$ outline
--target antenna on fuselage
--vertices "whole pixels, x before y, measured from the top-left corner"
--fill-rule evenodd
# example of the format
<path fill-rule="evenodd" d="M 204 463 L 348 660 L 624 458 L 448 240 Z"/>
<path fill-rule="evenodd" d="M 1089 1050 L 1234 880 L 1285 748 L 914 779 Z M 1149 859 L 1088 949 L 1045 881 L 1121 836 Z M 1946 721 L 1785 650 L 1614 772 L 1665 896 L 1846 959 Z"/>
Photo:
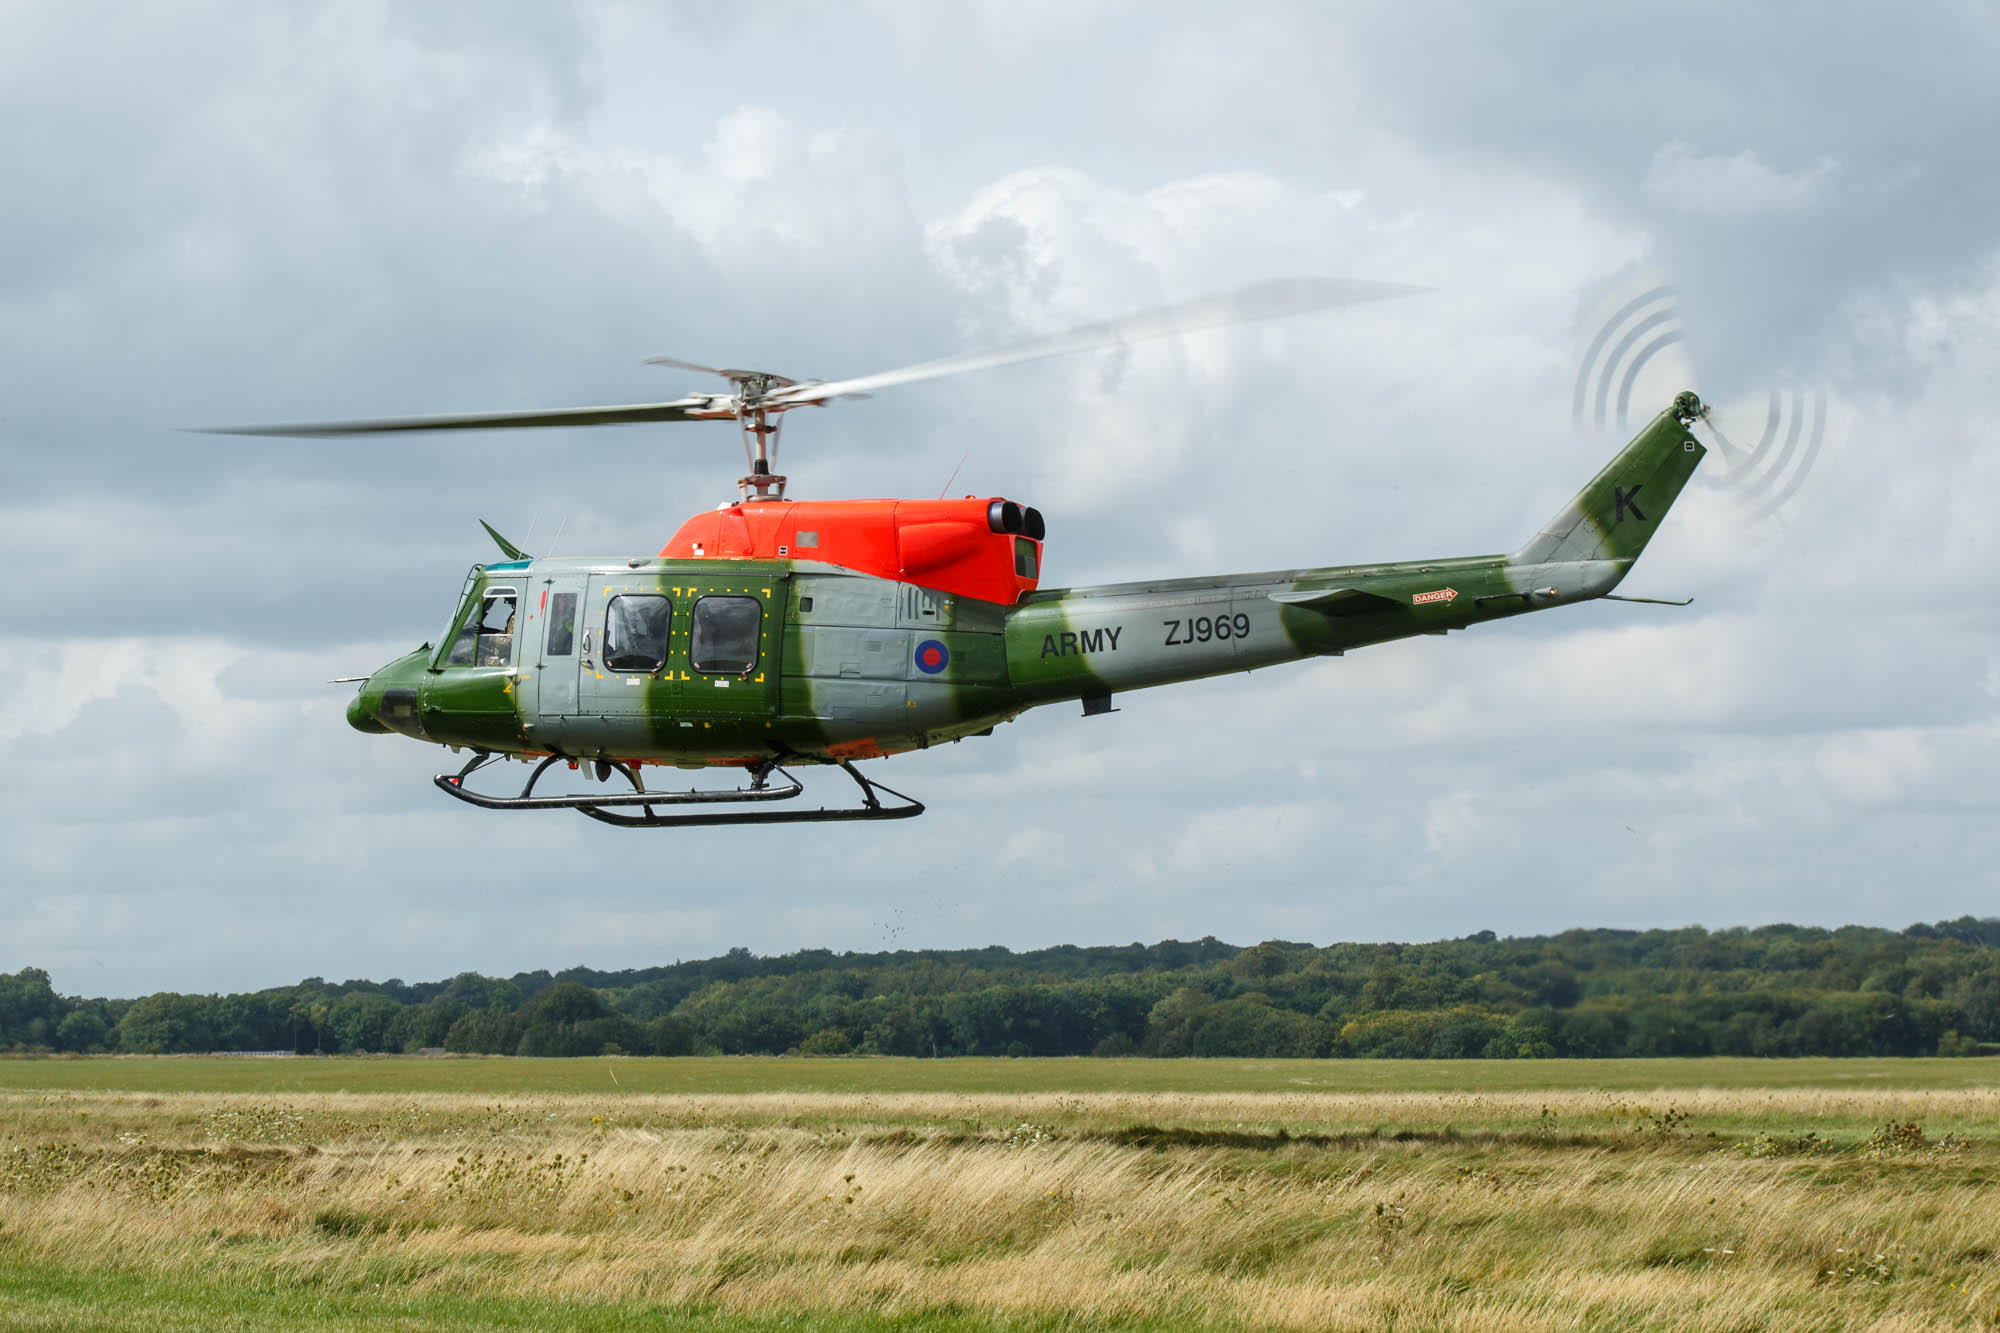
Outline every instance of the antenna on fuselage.
<path fill-rule="evenodd" d="M 969 459 L 970 447 L 965 452 L 941 489 L 938 497 L 941 501 L 950 490 L 955 479 L 964 464 Z"/>

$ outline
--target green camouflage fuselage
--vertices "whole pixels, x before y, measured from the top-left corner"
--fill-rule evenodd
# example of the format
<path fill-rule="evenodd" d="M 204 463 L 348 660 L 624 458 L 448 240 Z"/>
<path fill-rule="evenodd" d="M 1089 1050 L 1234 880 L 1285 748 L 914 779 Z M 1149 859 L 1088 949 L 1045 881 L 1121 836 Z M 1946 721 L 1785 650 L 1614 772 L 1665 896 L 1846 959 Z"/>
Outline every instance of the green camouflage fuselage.
<path fill-rule="evenodd" d="M 1323 656 L 1413 635 L 1436 634 L 1601 596 L 1618 586 L 1702 457 L 1685 397 L 1646 428 L 1533 540 L 1516 553 L 1036 591 L 1006 606 L 801 560 L 532 559 L 475 568 L 449 634 L 369 676 L 347 712 L 356 728 L 498 753 L 547 754 L 706 766 L 873 757 L 978 735 L 1036 705 L 1079 700 L 1093 713 L 1118 692 Z M 741 648 L 719 666 L 696 611 L 705 598 L 734 607 Z M 629 652 L 631 607 L 646 608 L 657 649 Z M 508 608 L 507 628 L 478 638 L 475 621 Z"/>

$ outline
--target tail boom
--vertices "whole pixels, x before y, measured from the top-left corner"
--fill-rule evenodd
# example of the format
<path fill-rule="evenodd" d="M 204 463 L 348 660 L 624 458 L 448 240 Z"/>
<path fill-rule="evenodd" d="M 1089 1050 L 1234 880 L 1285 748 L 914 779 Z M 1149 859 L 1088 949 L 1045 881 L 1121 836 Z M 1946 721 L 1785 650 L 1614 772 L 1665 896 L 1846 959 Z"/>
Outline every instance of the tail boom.
<path fill-rule="evenodd" d="M 1102 700 L 1112 693 L 1275 665 L 1421 634 L 1435 634 L 1605 595 L 1618 587 L 1706 452 L 1686 427 L 1703 409 L 1689 392 L 1640 432 L 1537 536 L 1515 553 L 1031 592 L 1008 613 L 1004 640 L 1012 694 L 1022 707 L 1066 699 Z"/>

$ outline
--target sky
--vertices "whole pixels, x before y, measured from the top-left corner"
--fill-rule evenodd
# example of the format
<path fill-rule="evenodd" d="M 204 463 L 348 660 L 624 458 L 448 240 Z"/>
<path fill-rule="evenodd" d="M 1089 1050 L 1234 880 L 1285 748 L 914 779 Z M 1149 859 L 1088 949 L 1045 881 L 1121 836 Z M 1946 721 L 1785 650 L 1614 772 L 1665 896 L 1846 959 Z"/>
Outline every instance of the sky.
<path fill-rule="evenodd" d="M 1988 4 L 1760 6 L 1621 7 L 973 0 L 967 3 L 111 5 L 16 0 L 0 20 L 0 547 L 15 586 L 0 646 L 0 970 L 43 966 L 66 994 L 238 990 L 299 980 L 651 965 L 719 953 L 1220 939 L 1411 940 L 1595 926 L 1886 925 L 1992 912 L 2000 897 L 2000 524 L 2000 172 L 2000 12 Z M 1623 592 L 1695 599 L 1686 609 L 1601 603 L 1268 671 L 1125 695 L 1108 718 L 1045 707 L 984 738 L 875 765 L 930 809 L 909 823 L 632 834 L 561 813 L 479 813 L 432 790 L 444 751 L 346 727 L 344 685 L 437 633 L 469 564 L 493 557 L 479 518 L 536 552 L 651 554 L 687 515 L 733 496 L 741 451 L 721 424 L 309 442 L 189 434 L 208 424 L 657 401 L 716 386 L 640 362 L 655 354 L 830 380 L 996 345 L 1277 276 L 1320 275 L 1421 284 L 1424 296 L 908 387 L 788 418 L 780 464 L 798 498 L 963 492 L 1012 496 L 1048 516 L 1044 586 L 1514 550 L 1623 442 L 1570 419 L 1579 332 L 1604 294 L 1649 272 L 1671 278 L 1703 393 L 1718 399 L 1808 385 L 1838 426 L 1799 503 L 1753 530 L 1718 479 L 1691 488 Z"/>

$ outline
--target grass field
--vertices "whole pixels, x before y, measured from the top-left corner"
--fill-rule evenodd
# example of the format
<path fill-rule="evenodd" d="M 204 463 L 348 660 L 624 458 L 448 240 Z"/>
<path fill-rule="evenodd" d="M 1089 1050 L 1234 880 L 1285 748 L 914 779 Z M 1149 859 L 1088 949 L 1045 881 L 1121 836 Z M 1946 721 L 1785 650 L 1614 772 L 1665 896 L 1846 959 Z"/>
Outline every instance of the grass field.
<path fill-rule="evenodd" d="M 381 1327 L 982 1329 L 1169 1328 L 1989 1328 L 2000 1322 L 2000 1061 L 1261 1062 L 1123 1061 L 188 1059 L 0 1060 L 0 1326 L 8 1329 Z"/>

